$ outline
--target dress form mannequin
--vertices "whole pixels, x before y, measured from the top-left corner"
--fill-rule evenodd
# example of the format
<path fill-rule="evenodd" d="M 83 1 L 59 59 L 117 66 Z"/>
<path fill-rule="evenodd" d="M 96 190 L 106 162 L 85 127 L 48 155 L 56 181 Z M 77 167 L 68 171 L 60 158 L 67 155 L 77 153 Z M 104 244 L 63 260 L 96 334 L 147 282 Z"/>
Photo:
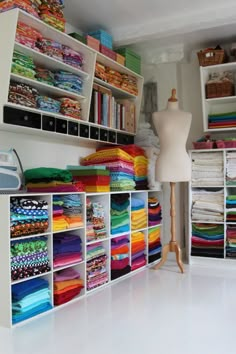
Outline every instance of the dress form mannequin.
<path fill-rule="evenodd" d="M 176 240 L 175 217 L 176 216 L 175 209 L 175 188 L 176 182 L 180 182 L 189 181 L 191 178 L 191 162 L 185 148 L 186 143 L 191 124 L 192 117 L 191 113 L 186 112 L 179 110 L 178 101 L 176 97 L 176 90 L 172 89 L 172 96 L 168 99 L 167 110 L 153 113 L 153 122 L 158 133 L 160 141 L 160 154 L 157 161 L 156 170 L 156 177 L 159 182 L 170 182 L 171 192 L 171 196 L 170 200 L 171 206 L 170 212 L 171 220 L 171 239 L 169 243 L 163 247 L 162 254 L 162 260 L 153 268 L 158 270 L 165 262 L 167 258 L 168 252 L 175 252 L 178 265 L 182 273 L 184 272 L 181 257 L 181 250 Z"/>

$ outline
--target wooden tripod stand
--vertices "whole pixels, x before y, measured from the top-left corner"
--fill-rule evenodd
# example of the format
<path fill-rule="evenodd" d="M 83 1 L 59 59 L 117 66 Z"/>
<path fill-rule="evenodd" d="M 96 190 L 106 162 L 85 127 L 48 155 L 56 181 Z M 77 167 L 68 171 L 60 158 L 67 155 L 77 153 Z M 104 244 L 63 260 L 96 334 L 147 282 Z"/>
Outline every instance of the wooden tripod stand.
<path fill-rule="evenodd" d="M 176 230 L 175 219 L 176 215 L 175 206 L 175 187 L 176 183 L 172 182 L 170 182 L 171 190 L 170 202 L 171 206 L 170 212 L 171 220 L 171 238 L 170 242 L 163 247 L 162 254 L 162 258 L 160 262 L 155 266 L 154 265 L 154 269 L 158 269 L 166 262 L 168 253 L 171 252 L 175 252 L 176 254 L 176 260 L 182 274 L 183 272 L 184 274 L 183 264 L 181 258 L 181 250 L 176 240 Z"/>

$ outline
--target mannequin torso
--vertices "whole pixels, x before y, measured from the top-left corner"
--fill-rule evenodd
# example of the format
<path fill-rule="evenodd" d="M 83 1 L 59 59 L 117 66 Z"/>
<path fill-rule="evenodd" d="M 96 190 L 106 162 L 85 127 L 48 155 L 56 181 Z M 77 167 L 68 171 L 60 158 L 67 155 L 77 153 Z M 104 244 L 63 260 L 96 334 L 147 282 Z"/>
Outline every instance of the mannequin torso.
<path fill-rule="evenodd" d="M 157 161 L 156 170 L 156 175 L 159 182 L 174 182 L 189 181 L 191 178 L 191 163 L 185 147 L 191 124 L 192 115 L 190 113 L 179 110 L 178 101 L 174 102 L 168 101 L 167 110 L 159 112 L 155 112 L 153 115 L 153 122 L 158 133 L 160 141 L 160 154 Z"/>

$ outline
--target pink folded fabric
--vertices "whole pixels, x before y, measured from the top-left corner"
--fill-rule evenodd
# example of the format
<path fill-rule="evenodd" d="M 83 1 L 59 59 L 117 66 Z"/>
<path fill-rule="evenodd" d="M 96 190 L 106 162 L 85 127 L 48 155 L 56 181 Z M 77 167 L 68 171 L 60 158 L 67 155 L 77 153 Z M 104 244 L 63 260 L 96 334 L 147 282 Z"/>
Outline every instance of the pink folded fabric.
<path fill-rule="evenodd" d="M 83 260 L 82 256 L 77 254 L 76 255 L 66 256 L 63 257 L 63 256 L 56 257 L 53 262 L 54 267 L 60 267 L 62 266 L 71 264 L 79 262 Z"/>
<path fill-rule="evenodd" d="M 129 258 L 128 257 L 121 260 L 111 260 L 111 269 L 113 270 L 118 269 L 122 269 L 129 265 Z"/>
<path fill-rule="evenodd" d="M 63 281 L 75 279 L 79 279 L 80 277 L 80 273 L 74 269 L 72 268 L 67 268 L 67 269 L 59 271 L 55 273 L 54 274 L 54 280 L 57 281 Z"/>

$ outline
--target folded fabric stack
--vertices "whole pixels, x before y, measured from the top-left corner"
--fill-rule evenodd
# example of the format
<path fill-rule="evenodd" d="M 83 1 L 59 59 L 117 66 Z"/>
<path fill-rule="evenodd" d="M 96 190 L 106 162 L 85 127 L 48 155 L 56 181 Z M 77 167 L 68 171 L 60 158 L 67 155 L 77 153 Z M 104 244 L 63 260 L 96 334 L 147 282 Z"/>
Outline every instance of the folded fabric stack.
<path fill-rule="evenodd" d="M 232 151 L 230 152 L 226 152 L 226 184 L 229 185 L 236 185 L 236 152 Z"/>
<path fill-rule="evenodd" d="M 146 248 L 145 235 L 143 232 L 133 232 L 131 235 L 131 257 L 132 261 L 131 268 L 132 271 L 144 266 L 145 264 L 146 266 L 146 259 L 145 252 Z"/>
<path fill-rule="evenodd" d="M 40 233 L 45 233 L 47 230 L 49 225 L 48 204 L 46 201 L 42 200 L 19 198 L 12 197 L 10 204 L 10 226 L 11 238 L 16 237 L 32 235 Z"/>
<path fill-rule="evenodd" d="M 16 36 L 15 40 L 19 43 L 26 46 L 31 48 L 35 50 L 38 50 L 37 44 L 38 40 L 39 42 L 42 40 L 42 36 L 40 32 L 37 30 L 31 27 L 20 21 L 17 24 Z"/>
<path fill-rule="evenodd" d="M 60 111 L 63 115 L 78 119 L 82 119 L 82 115 L 81 111 L 82 111 L 80 102 L 69 98 L 61 98 L 59 99 L 61 103 Z"/>
<path fill-rule="evenodd" d="M 145 204 L 143 200 L 139 198 L 132 197 L 131 200 L 131 229 L 133 230 L 137 230 L 142 229 L 147 227 L 147 212 L 145 208 Z"/>
<path fill-rule="evenodd" d="M 162 211 L 161 206 L 157 198 L 155 197 L 149 197 L 148 200 L 148 226 L 153 226 L 158 225 L 161 223 L 162 217 Z"/>
<path fill-rule="evenodd" d="M 227 238 L 226 239 L 226 257 L 232 258 L 236 258 L 236 225 L 227 225 L 227 229 L 226 234 Z"/>
<path fill-rule="evenodd" d="M 124 235 L 124 236 L 117 237 L 112 239 L 111 242 L 111 280 L 113 280 L 118 278 L 124 275 L 129 273 L 131 270 L 129 256 L 129 242 L 128 235 Z"/>
<path fill-rule="evenodd" d="M 82 164 L 87 166 L 92 165 L 99 165 L 101 164 L 107 167 L 110 172 L 111 182 L 110 187 L 112 191 L 117 191 L 134 190 L 135 184 L 131 170 L 128 171 L 128 168 L 124 173 L 123 166 L 120 170 L 121 163 L 124 166 L 129 166 L 133 167 L 133 157 L 121 149 L 111 147 L 113 148 L 104 148 L 82 159 Z M 114 171 L 113 167 L 117 167 Z"/>
<path fill-rule="evenodd" d="M 39 13 L 38 15 L 39 10 L 38 9 L 40 2 L 39 0 L 1 0 L 0 3 L 0 12 L 4 12 L 15 8 L 18 8 L 24 11 L 37 18 L 39 18 Z"/>
<path fill-rule="evenodd" d="M 129 207 L 130 203 L 129 198 L 129 194 L 125 193 L 121 194 L 113 195 L 111 195 L 111 207 L 110 211 L 111 217 L 111 234 L 114 235 L 122 233 L 127 233 L 130 229 L 130 224 Z"/>
<path fill-rule="evenodd" d="M 30 277 L 45 273 L 50 271 L 50 267 L 49 260 L 47 242 L 47 237 L 43 237 L 30 238 L 26 240 L 14 241 L 11 242 L 11 278 L 13 281 Z"/>
<path fill-rule="evenodd" d="M 54 168 L 41 167 L 39 168 L 35 168 L 24 171 L 25 180 L 28 192 L 36 193 L 65 192 L 79 192 L 84 190 L 83 187 L 79 185 L 79 182 L 75 184 L 72 181 L 72 177 L 71 173 L 67 170 L 60 169 Z"/>
<path fill-rule="evenodd" d="M 107 77 L 106 68 L 103 64 L 96 62 L 95 69 L 95 76 L 100 79 L 106 82 L 107 82 Z"/>
<path fill-rule="evenodd" d="M 223 161 L 223 157 L 221 152 L 209 153 L 201 153 L 194 152 L 192 155 L 192 186 L 201 186 L 205 187 L 212 186 L 223 186 L 224 182 Z"/>
<path fill-rule="evenodd" d="M 67 268 L 69 269 L 62 270 L 55 273 L 54 274 L 54 303 L 56 306 L 61 305 L 70 301 L 81 293 L 81 291 L 84 287 L 84 283 L 83 279 L 80 278 L 80 273 L 74 269 L 72 268 Z"/>
<path fill-rule="evenodd" d="M 32 108 L 36 108 L 37 107 L 37 103 L 38 91 L 30 86 L 22 83 L 18 83 L 11 80 L 9 88 L 8 101 L 12 103 L 21 105 Z"/>
<path fill-rule="evenodd" d="M 39 41 L 38 41 L 37 45 L 40 51 L 46 55 L 51 57 L 55 59 L 63 62 L 63 48 L 62 44 L 59 43 L 50 39 L 44 38 L 43 38 Z"/>
<path fill-rule="evenodd" d="M 42 278 L 38 278 L 29 280 L 12 286 L 12 323 L 15 324 L 24 320 L 28 319 L 46 311 L 50 310 L 52 308 L 51 301 L 51 293 L 48 281 Z"/>
<path fill-rule="evenodd" d="M 60 112 L 60 108 L 61 104 L 59 101 L 46 96 L 38 96 L 37 99 L 37 107 L 41 110 L 48 112 L 58 113 Z"/>
<path fill-rule="evenodd" d="M 122 74 L 122 78 L 121 89 L 122 89 L 132 94 L 137 96 L 138 94 L 138 89 L 137 78 L 131 75 L 126 74 Z"/>
<path fill-rule="evenodd" d="M 208 127 L 214 129 L 225 128 L 229 128 L 236 127 L 236 112 L 224 112 L 226 113 L 214 114 L 209 114 L 208 117 Z"/>
<path fill-rule="evenodd" d="M 197 223 L 192 225 L 192 242 L 191 255 L 194 256 L 213 257 L 220 258 L 224 258 L 224 225 L 210 224 L 203 224 Z"/>
<path fill-rule="evenodd" d="M 154 227 L 148 230 L 148 262 L 151 263 L 161 258 L 161 254 L 162 248 L 160 236 L 161 235 L 161 231 L 160 226 L 156 226 L 158 227 Z"/>
<path fill-rule="evenodd" d="M 59 231 L 64 230 L 69 228 L 69 225 L 63 213 L 64 213 L 63 205 L 64 203 L 63 199 L 61 195 L 56 196 L 55 194 L 53 197 L 53 231 Z"/>
<path fill-rule="evenodd" d="M 94 244 L 87 246 L 87 262 L 86 266 L 87 278 L 87 290 L 91 290 L 104 284 L 108 282 L 109 278 L 106 266 L 107 257 L 105 249 L 103 247 L 101 242 L 99 242 Z"/>
<path fill-rule="evenodd" d="M 236 222 L 236 195 L 231 195 L 226 197 L 226 221 L 229 222 Z"/>
<path fill-rule="evenodd" d="M 87 166 L 89 167 L 73 165 L 68 165 L 67 168 L 71 173 L 73 177 L 74 182 L 82 182 L 85 187 L 86 192 L 109 192 L 110 190 L 110 171 L 105 169 L 107 168 L 106 167 L 101 165 L 95 166 Z"/>
<path fill-rule="evenodd" d="M 82 69 L 84 63 L 84 59 L 82 54 L 78 52 L 67 46 L 63 45 L 63 62 L 73 67 L 80 69 Z"/>
<path fill-rule="evenodd" d="M 54 74 L 49 70 L 42 68 L 38 67 L 37 66 L 35 70 L 36 72 L 35 76 L 37 80 L 44 83 L 48 85 L 54 86 Z"/>
<path fill-rule="evenodd" d="M 53 238 L 53 264 L 54 268 L 62 267 L 65 266 L 81 262 L 83 260 L 82 247 L 82 242 L 80 236 L 72 234 L 67 232 L 68 233 L 63 233 L 55 234 Z"/>
<path fill-rule="evenodd" d="M 70 92 L 78 93 L 78 94 L 82 92 L 83 85 L 83 81 L 79 76 L 72 73 L 60 70 L 55 72 L 54 75 L 55 82 L 54 83 L 56 87 L 66 90 Z"/>
<path fill-rule="evenodd" d="M 20 52 L 16 50 L 14 50 L 13 54 L 11 72 L 13 73 L 22 76 L 32 79 L 36 78 L 35 77 L 36 72 L 35 71 L 35 66 L 33 60 L 33 58 Z"/>
<path fill-rule="evenodd" d="M 106 78 L 108 83 L 116 87 L 121 88 L 122 82 L 122 74 L 119 72 L 111 68 L 107 67 L 106 70 Z"/>
<path fill-rule="evenodd" d="M 134 165 L 134 178 L 136 186 L 135 189 L 138 190 L 143 190 L 148 189 L 148 160 L 146 156 L 145 150 L 139 146 L 138 146 L 134 144 L 126 145 L 119 147 L 133 157 Z"/>
<path fill-rule="evenodd" d="M 87 242 L 88 242 L 100 239 L 106 238 L 107 236 L 105 221 L 105 213 L 104 206 L 99 202 L 92 202 L 87 196 L 86 201 L 86 211 L 87 219 L 86 230 L 86 234 Z"/>
<path fill-rule="evenodd" d="M 224 190 L 217 190 L 215 191 L 211 190 L 211 191 L 203 189 L 199 189 L 192 192 L 192 219 L 197 222 L 207 221 L 208 222 L 224 222 Z"/>
<path fill-rule="evenodd" d="M 65 217 L 69 225 L 69 228 L 78 228 L 83 226 L 83 220 L 82 207 L 81 198 L 79 194 L 70 194 L 72 195 L 68 195 L 58 196 L 62 199 L 63 203 L 62 208 L 63 206 L 63 214 Z"/>
<path fill-rule="evenodd" d="M 40 12 L 39 15 L 41 19 L 41 20 L 60 31 L 64 32 L 65 30 L 65 20 L 63 12 L 64 4 L 64 0 L 41 0 L 41 4 L 39 7 Z"/>

